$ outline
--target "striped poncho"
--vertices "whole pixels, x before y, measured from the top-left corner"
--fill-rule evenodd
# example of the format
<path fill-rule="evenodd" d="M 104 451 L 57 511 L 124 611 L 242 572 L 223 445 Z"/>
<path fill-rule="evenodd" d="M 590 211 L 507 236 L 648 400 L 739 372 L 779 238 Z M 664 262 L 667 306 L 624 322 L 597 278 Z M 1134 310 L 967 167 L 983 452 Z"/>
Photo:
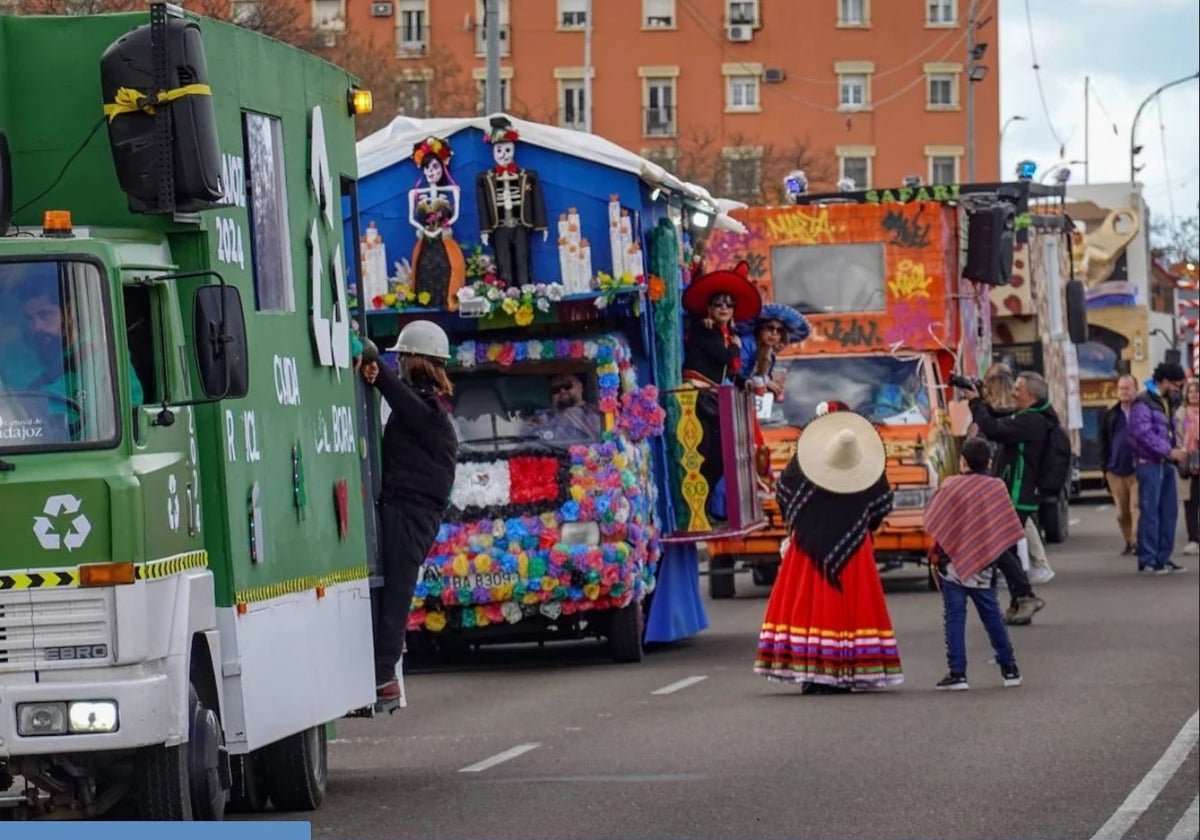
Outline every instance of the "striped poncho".
<path fill-rule="evenodd" d="M 982 474 L 970 473 L 950 477 L 935 494 L 925 513 L 924 520 L 926 530 L 949 559 L 959 580 L 966 580 L 992 563 L 1005 551 L 1024 537 L 1024 531 L 1003 480 Z"/>

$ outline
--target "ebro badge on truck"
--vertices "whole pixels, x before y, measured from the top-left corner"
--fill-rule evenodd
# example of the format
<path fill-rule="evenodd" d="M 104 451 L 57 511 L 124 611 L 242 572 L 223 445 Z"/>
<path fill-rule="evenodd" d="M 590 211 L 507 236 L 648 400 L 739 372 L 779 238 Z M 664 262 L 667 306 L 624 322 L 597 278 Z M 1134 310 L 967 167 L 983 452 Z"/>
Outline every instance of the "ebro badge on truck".
<path fill-rule="evenodd" d="M 103 813 L 122 803 L 141 819 L 219 819 L 227 809 L 315 809 L 325 796 L 327 723 L 374 702 L 369 581 L 374 523 L 364 504 L 358 385 L 352 371 L 340 203 L 355 188 L 354 113 L 368 99 L 350 76 L 325 61 L 246 29 L 158 6 L 146 13 L 71 17 L 0 16 L 0 444 L 0 804 L 25 816 Z"/>

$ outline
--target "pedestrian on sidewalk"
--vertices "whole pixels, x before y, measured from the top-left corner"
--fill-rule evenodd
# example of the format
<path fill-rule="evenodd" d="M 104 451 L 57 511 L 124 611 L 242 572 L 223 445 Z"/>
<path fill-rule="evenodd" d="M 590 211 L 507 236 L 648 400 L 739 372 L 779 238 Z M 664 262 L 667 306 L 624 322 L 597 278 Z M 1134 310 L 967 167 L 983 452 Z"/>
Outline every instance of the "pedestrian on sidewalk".
<path fill-rule="evenodd" d="M 1021 685 L 1021 678 L 1010 638 L 1003 619 L 996 591 L 998 558 L 1013 552 L 1024 531 L 1003 481 L 988 474 L 991 448 L 981 438 L 969 438 L 964 442 L 960 459 L 960 474 L 948 478 L 934 495 L 925 515 L 925 526 L 935 542 L 933 561 L 938 569 L 936 580 L 942 595 L 945 642 L 949 673 L 934 686 L 940 690 L 968 690 L 966 643 L 966 602 L 972 602 L 987 633 L 1006 687 Z"/>
<path fill-rule="evenodd" d="M 886 688 L 903 682 L 900 659 L 876 564 L 871 535 L 891 509 L 893 495 L 885 474 L 886 455 L 881 437 L 869 420 L 851 411 L 833 409 L 811 421 L 801 432 L 795 455 L 777 481 L 777 501 L 788 530 L 789 542 L 768 602 L 759 638 L 754 672 L 772 681 L 799 684 L 805 693 L 835 693 Z"/>
<path fill-rule="evenodd" d="M 1181 472 L 1179 490 L 1184 502 L 1185 522 L 1188 542 L 1182 553 L 1193 555 L 1200 554 L 1200 381 L 1191 378 L 1184 389 L 1183 404 L 1176 410 L 1175 419 L 1177 438 L 1187 453 L 1187 460 Z"/>
<path fill-rule="evenodd" d="M 1163 362 L 1158 365 L 1131 408 L 1128 434 L 1133 450 L 1139 497 L 1138 552 L 1138 572 L 1144 574 L 1166 574 L 1183 571 L 1183 567 L 1171 561 L 1178 516 L 1177 465 L 1186 461 L 1187 454 L 1177 438 L 1173 418 L 1174 404 L 1184 385 L 1186 373 L 1178 362 Z"/>
<path fill-rule="evenodd" d="M 1138 390 L 1136 380 L 1132 375 L 1124 374 L 1117 380 L 1117 402 L 1108 408 L 1101 419 L 1100 432 L 1101 460 L 1105 481 L 1115 506 L 1118 524 L 1124 540 L 1123 555 L 1137 555 L 1136 537 L 1138 524 L 1138 493 L 1132 448 L 1128 439 L 1129 415 Z"/>

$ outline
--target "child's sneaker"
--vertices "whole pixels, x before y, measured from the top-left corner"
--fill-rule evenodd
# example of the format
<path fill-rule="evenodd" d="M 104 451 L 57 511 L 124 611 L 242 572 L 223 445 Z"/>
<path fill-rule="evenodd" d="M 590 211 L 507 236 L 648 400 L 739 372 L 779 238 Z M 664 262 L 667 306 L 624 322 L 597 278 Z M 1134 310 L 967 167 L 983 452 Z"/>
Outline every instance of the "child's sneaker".
<path fill-rule="evenodd" d="M 962 674 L 949 673 L 935 684 L 935 689 L 939 690 L 958 691 L 969 690 L 969 685 L 966 676 Z"/>
<path fill-rule="evenodd" d="M 1017 665 L 1014 663 L 1010 666 L 1001 666 L 1001 671 L 1004 687 L 1014 687 L 1022 685 L 1022 679 Z"/>

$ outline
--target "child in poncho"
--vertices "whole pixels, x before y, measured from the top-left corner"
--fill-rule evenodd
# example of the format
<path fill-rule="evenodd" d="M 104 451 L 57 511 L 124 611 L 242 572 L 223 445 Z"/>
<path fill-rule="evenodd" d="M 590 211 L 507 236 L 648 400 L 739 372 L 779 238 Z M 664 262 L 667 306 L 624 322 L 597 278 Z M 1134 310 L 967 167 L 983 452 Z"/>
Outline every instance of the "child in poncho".
<path fill-rule="evenodd" d="M 1024 532 L 1003 481 L 988 474 L 990 447 L 980 438 L 969 438 L 963 444 L 960 465 L 961 474 L 948 478 L 934 496 L 925 514 L 925 527 L 935 542 L 933 560 L 938 566 L 937 580 L 943 597 L 945 641 L 949 673 L 934 686 L 939 690 L 968 690 L 965 637 L 966 605 L 968 599 L 973 602 L 989 638 L 1006 687 L 1021 685 L 1021 677 L 996 593 L 997 560 L 1007 552 L 1014 551 Z"/>

